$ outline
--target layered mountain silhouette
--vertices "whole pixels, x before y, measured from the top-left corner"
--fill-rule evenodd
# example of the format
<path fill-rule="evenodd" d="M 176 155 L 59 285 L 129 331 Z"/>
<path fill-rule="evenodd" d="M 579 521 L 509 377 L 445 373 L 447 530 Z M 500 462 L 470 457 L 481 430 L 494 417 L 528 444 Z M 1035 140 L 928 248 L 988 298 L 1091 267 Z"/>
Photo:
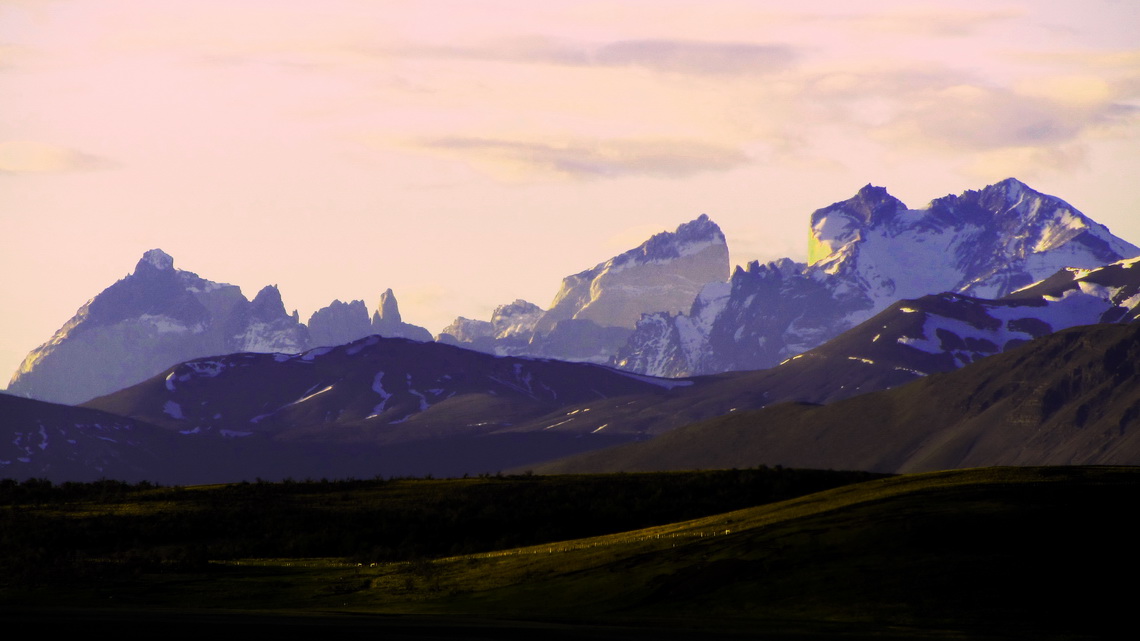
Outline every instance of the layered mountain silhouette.
<path fill-rule="evenodd" d="M 937 199 L 924 208 L 911 210 L 880 187 L 866 186 L 850 199 L 818 210 L 811 216 L 809 265 L 786 259 L 762 265 L 756 262 L 735 270 L 728 283 L 707 286 L 686 314 L 659 313 L 646 316 L 613 362 L 620 368 L 658 376 L 678 376 L 766 368 L 821 344 L 864 321 L 897 300 L 944 292 L 996 299 L 1045 278 L 1066 267 L 1092 268 L 1139 255 L 1140 249 L 1116 237 L 1060 199 L 1037 192 L 1012 178 L 979 190 Z"/>
<path fill-rule="evenodd" d="M 0 464 L 11 476 L 96 477 L 106 472 L 169 482 L 207 482 L 259 477 L 474 473 L 530 468 L 551 460 L 637 440 L 645 442 L 567 462 L 549 470 L 636 469 L 773 464 L 909 471 L 966 465 L 1136 462 L 1131 433 L 1140 408 L 1128 344 L 1140 310 L 1140 251 L 1065 204 L 1012 179 L 911 210 L 876 186 L 813 214 L 810 264 L 784 259 L 727 273 L 727 245 L 718 227 L 705 215 L 565 280 L 548 311 L 521 299 L 497 308 L 490 321 L 459 318 L 433 342 L 427 330 L 404 322 L 392 290 L 384 291 L 371 317 L 364 301 L 333 302 L 302 324 L 271 285 L 248 301 L 235 286 L 212 282 L 180 269 L 160 249 L 147 252 L 132 273 L 88 302 L 50 341 L 33 351 L 13 378 L 10 393 L 84 404 L 80 409 L 2 399 L 11 408 L 2 425 L 12 446 Z"/>
<path fill-rule="evenodd" d="M 755 411 L 735 413 L 674 430 L 650 441 L 580 456 L 537 468 L 544 473 L 635 471 L 742 467 L 761 465 L 902 472 L 1002 465 L 1140 464 L 1140 322 L 1076 327 L 1053 334 L 946 374 L 930 376 L 896 388 L 862 395 L 826 405 L 786 403 Z"/>
<path fill-rule="evenodd" d="M 188 361 L 138 385 L 89 401 L 85 406 L 134 417 L 180 432 L 238 437 L 259 433 L 272 434 L 275 438 L 388 442 L 451 434 L 477 434 L 534 422 L 561 408 L 615 397 L 657 395 L 686 382 L 640 376 L 590 364 L 493 356 L 442 344 L 372 336 L 346 345 L 314 349 L 297 355 L 244 353 Z"/>
<path fill-rule="evenodd" d="M 374 334 L 431 341 L 428 330 L 402 322 L 392 290 L 382 293 L 377 311 L 370 321 L 362 300 L 346 304 L 337 301 L 311 315 L 308 327 L 300 322 L 297 312 L 287 313 L 276 285 L 263 288 L 250 302 L 237 286 L 214 282 L 174 267 L 173 257 L 156 248 L 145 253 L 131 273 L 90 300 L 49 341 L 32 351 L 12 378 L 7 391 L 12 394 L 61 403 L 78 403 L 137 383 L 177 363 L 205 356 L 242 352 L 298 353 L 318 345 L 336 345 Z"/>

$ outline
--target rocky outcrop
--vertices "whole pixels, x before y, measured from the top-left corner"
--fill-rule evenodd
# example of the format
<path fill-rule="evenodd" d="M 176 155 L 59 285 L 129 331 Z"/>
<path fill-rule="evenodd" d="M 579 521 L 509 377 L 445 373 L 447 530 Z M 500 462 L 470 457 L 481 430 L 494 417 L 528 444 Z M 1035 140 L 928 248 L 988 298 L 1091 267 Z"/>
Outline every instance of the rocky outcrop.
<path fill-rule="evenodd" d="M 432 341 L 433 339 L 429 331 L 422 327 L 403 322 L 399 311 L 398 304 L 393 291 L 389 288 L 382 293 L 379 300 L 378 307 L 372 318 L 372 333 L 385 337 L 406 338 L 419 341 Z"/>
<path fill-rule="evenodd" d="M 363 300 L 355 300 L 347 303 L 335 299 L 331 304 L 314 312 L 307 323 L 312 346 L 330 346 L 344 344 L 371 335 L 372 329 L 366 305 Z"/>

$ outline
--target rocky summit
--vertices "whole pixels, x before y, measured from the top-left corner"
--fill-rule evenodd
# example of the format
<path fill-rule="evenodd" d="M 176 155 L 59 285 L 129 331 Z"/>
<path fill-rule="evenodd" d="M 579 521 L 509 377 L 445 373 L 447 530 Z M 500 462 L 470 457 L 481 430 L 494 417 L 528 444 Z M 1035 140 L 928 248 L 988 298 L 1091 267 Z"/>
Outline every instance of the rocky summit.
<path fill-rule="evenodd" d="M 9 384 L 8 393 L 58 403 L 78 403 L 138 383 L 178 363 L 202 357 L 241 352 L 300 353 L 314 345 L 309 329 L 300 322 L 297 312 L 287 313 L 277 286 L 265 286 L 250 302 L 237 286 L 206 280 L 191 272 L 174 268 L 174 258 L 158 248 L 145 252 L 133 272 L 94 297 L 45 343 L 29 353 Z M 431 341 L 428 330 L 401 321 L 395 296 L 389 288 L 380 298 L 380 310 L 370 324 L 365 310 L 363 325 L 351 313 L 357 308 L 338 302 L 315 313 L 319 344 L 342 344 L 371 334 Z"/>
<path fill-rule="evenodd" d="M 694 299 L 708 283 L 723 282 L 729 275 L 729 257 L 727 243 L 721 230 L 707 215 L 703 214 L 673 231 L 656 234 L 640 245 L 584 271 L 565 277 L 549 308 L 545 312 L 524 301 L 516 301 L 513 308 L 502 307 L 495 313 L 519 319 L 509 331 L 481 325 L 481 321 L 461 318 L 444 330 L 441 340 L 493 353 L 535 356 L 577 361 L 608 362 L 619 347 L 623 345 L 643 315 L 665 310 L 676 312 L 689 309 Z"/>
<path fill-rule="evenodd" d="M 1013 178 L 982 189 L 937 199 L 922 209 L 909 209 L 881 187 L 866 186 L 850 199 L 819 209 L 810 218 L 809 264 L 784 259 L 763 265 L 756 263 L 735 270 L 727 285 L 705 288 L 686 313 L 661 312 L 643 318 L 625 346 L 614 356 L 613 365 L 638 372 L 660 376 L 681 376 L 770 367 L 839 335 L 897 301 L 945 291 L 995 299 L 1046 278 L 1066 267 L 1091 268 L 1139 255 L 1140 248 L 1120 239 L 1059 198 L 1039 193 Z"/>

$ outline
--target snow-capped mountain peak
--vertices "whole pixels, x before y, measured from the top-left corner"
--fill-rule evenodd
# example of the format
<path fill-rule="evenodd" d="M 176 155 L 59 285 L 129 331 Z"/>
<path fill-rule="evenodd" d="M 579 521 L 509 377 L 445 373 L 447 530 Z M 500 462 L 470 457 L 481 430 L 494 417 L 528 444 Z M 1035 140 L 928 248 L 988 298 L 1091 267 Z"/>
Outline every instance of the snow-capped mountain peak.
<path fill-rule="evenodd" d="M 174 269 L 174 262 L 173 257 L 158 248 L 146 251 L 136 266 L 136 272 L 141 268 L 149 267 L 161 271 L 170 270 Z"/>
<path fill-rule="evenodd" d="M 756 264 L 733 272 L 730 294 L 711 323 L 708 308 L 688 315 L 647 317 L 614 363 L 647 375 L 674 376 L 768 367 L 815 346 L 864 321 L 896 301 L 948 291 L 993 300 L 1041 280 L 1066 267 L 1093 268 L 1140 254 L 1140 248 L 1121 240 L 1059 198 L 1042 194 L 1012 177 L 982 189 L 936 199 L 922 209 L 910 209 L 883 188 L 867 185 L 851 198 L 815 211 L 810 218 L 809 266 L 798 270 Z"/>
<path fill-rule="evenodd" d="M 572 319 L 587 320 L 603 327 L 633 328 L 642 314 L 665 310 L 672 311 L 686 310 L 706 283 L 727 280 L 729 268 L 727 243 L 719 227 L 707 215 L 703 214 L 694 220 L 679 226 L 675 231 L 656 234 L 639 246 L 584 271 L 566 278 L 549 309 L 534 329 L 540 335 L 549 333 L 559 321 Z"/>
<path fill-rule="evenodd" d="M 862 238 L 864 229 L 890 224 L 906 207 L 903 203 L 889 194 L 886 189 L 867 184 L 853 197 L 814 212 L 811 217 L 811 232 L 809 238 L 808 261 L 810 265 L 839 254 L 845 246 Z"/>

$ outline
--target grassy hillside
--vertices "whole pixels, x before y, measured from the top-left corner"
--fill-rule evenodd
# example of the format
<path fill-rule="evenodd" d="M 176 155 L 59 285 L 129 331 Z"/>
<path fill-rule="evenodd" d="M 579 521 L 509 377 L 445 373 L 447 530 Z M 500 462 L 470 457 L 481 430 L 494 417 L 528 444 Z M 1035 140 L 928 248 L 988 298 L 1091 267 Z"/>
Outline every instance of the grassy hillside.
<path fill-rule="evenodd" d="M 251 557 L 297 559 L 335 557 L 355 562 L 395 562 L 487 551 L 630 530 L 764 504 L 877 477 L 866 473 L 758 468 L 734 471 L 550 477 L 526 476 L 431 480 L 425 479 L 250 483 L 211 486 L 167 487 L 106 481 L 87 484 L 0 480 L 0 586 L 26 587 L 72 585 L 149 573 L 179 573 L 214 569 L 211 563 Z"/>
<path fill-rule="evenodd" d="M 1097 638 L 1131 621 L 1134 576 L 1139 568 L 1126 515 L 1140 495 L 1138 468 L 993 468 L 910 475 L 873 480 L 766 505 L 600 536 L 443 557 L 376 562 L 341 558 L 235 559 L 164 573 L 150 569 L 80 589 L 48 584 L 6 591 L 6 602 L 26 605 L 118 603 L 134 608 L 215 608 L 397 615 L 439 622 L 469 620 L 536 621 L 538 626 L 590 625 L 627 630 L 672 630 L 676 639 L 711 630 L 722 634 L 779 638 Z M 411 619 L 383 617 L 362 619 L 383 624 Z M 619 634 L 608 638 L 654 638 Z"/>

